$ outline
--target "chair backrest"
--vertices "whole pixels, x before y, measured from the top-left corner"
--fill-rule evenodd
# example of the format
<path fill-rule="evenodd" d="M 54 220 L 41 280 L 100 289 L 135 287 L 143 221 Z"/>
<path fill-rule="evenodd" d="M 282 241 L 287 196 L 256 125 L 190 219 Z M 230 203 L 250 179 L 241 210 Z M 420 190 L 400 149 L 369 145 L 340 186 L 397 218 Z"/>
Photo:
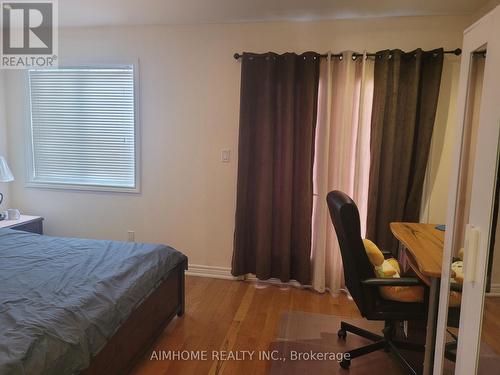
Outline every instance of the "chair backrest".
<path fill-rule="evenodd" d="M 363 316 L 366 316 L 380 297 L 378 289 L 373 287 L 367 288 L 362 286 L 361 281 L 366 279 L 375 277 L 375 273 L 367 255 L 364 246 L 361 236 L 359 212 L 357 207 L 353 200 L 347 195 L 340 191 L 332 191 L 327 196 L 327 203 L 329 208 L 330 214 L 337 236 L 343 262 L 345 282 L 346 286 Z"/>

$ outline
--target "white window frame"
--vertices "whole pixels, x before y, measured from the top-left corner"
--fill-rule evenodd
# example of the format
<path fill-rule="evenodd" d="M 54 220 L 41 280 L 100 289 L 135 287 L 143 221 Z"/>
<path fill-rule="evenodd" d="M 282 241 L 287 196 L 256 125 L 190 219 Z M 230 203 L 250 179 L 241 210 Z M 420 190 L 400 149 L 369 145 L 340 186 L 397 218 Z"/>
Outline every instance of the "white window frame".
<path fill-rule="evenodd" d="M 73 190 L 103 192 L 130 193 L 141 193 L 141 140 L 139 106 L 140 108 L 139 97 L 140 88 L 139 85 L 139 62 L 137 59 L 130 62 L 109 62 L 101 63 L 97 62 L 87 63 L 75 63 L 59 64 L 59 68 L 87 69 L 106 68 L 116 68 L 133 67 L 134 101 L 134 132 L 135 138 L 134 151 L 135 155 L 134 166 L 134 187 L 123 187 L 85 184 L 78 184 L 58 182 L 42 182 L 34 181 L 34 159 L 33 144 L 32 121 L 31 93 L 29 71 L 27 70 L 25 76 L 26 97 L 27 103 L 26 114 L 27 112 L 26 163 L 26 169 L 27 173 L 25 187 L 30 188 L 43 188 L 48 189 Z"/>

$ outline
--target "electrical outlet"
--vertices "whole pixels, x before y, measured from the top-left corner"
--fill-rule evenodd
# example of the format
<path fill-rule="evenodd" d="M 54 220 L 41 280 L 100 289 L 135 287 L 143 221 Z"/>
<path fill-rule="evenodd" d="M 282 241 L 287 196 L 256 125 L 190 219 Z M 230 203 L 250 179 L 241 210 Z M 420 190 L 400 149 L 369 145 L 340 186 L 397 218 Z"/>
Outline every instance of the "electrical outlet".
<path fill-rule="evenodd" d="M 223 149 L 222 151 L 221 149 L 220 160 L 221 162 L 225 163 L 229 163 L 230 161 L 230 150 L 228 149 Z"/>
<path fill-rule="evenodd" d="M 128 242 L 135 242 L 135 232 L 130 230 L 126 233 L 128 233 Z"/>

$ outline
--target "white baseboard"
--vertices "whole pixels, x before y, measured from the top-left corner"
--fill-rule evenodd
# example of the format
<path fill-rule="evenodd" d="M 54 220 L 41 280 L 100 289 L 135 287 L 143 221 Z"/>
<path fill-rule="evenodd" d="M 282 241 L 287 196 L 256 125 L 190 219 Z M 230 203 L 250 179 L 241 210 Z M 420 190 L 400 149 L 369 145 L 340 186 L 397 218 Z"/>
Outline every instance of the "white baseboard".
<path fill-rule="evenodd" d="M 243 280 L 253 282 L 267 283 L 270 284 L 284 286 L 306 287 L 306 288 L 311 286 L 304 286 L 300 285 L 296 280 L 292 280 L 288 283 L 283 283 L 278 279 L 260 280 L 254 275 L 248 274 L 244 276 L 238 277 L 232 276 L 230 267 L 207 266 L 203 265 L 189 264 L 188 269 L 186 272 L 186 275 L 193 276 L 213 278 L 223 279 L 230 280 Z"/>
<path fill-rule="evenodd" d="M 236 277 L 231 274 L 231 270 L 229 267 L 207 266 L 203 265 L 189 264 L 188 269 L 186 272 L 186 275 L 193 276 L 214 278 L 232 280 L 243 280 L 253 282 L 257 282 L 270 284 L 282 286 L 294 286 L 296 287 L 307 288 L 311 286 L 304 286 L 300 285 L 296 280 L 292 280 L 288 283 L 284 283 L 277 279 L 259 280 L 255 275 L 249 274 L 240 277 Z"/>
<path fill-rule="evenodd" d="M 189 276 L 205 277 L 212 278 L 230 280 L 234 280 L 256 282 L 284 287 L 290 286 L 305 289 L 312 289 L 312 285 L 302 285 L 295 280 L 290 280 L 289 282 L 285 283 L 278 279 L 259 280 L 254 274 L 248 274 L 244 276 L 236 277 L 231 274 L 231 268 L 227 267 L 211 266 L 189 264 L 188 269 L 185 273 Z M 330 293 L 334 297 L 338 297 L 339 294 L 345 290 L 338 291 L 337 293 L 332 293 L 328 287 L 324 291 Z"/>
<path fill-rule="evenodd" d="M 306 289 L 313 289 L 311 285 L 302 285 L 295 280 L 290 280 L 289 282 L 285 283 L 278 279 L 259 280 L 254 274 L 248 274 L 244 276 L 236 277 L 231 274 L 231 268 L 227 267 L 211 266 L 189 264 L 188 269 L 185 273 L 189 276 L 205 277 L 218 279 L 247 281 L 275 285 L 283 287 L 288 287 L 288 286 Z M 345 293 L 352 299 L 349 294 L 345 289 L 342 289 L 336 293 L 332 293 L 330 289 L 326 287 L 325 292 L 329 293 L 334 298 L 338 297 L 340 293 Z M 498 284 L 499 289 L 500 291 L 500 284 Z"/>
<path fill-rule="evenodd" d="M 292 286 L 306 288 L 311 286 L 303 286 L 295 280 L 291 280 L 291 281 L 287 283 L 283 283 L 278 279 L 259 280 L 256 276 L 252 274 L 248 274 L 244 276 L 236 277 L 231 274 L 231 268 L 227 267 L 212 266 L 189 264 L 185 275 L 193 276 L 214 278 L 232 280 L 243 280 L 253 282 L 257 282 L 283 286 Z"/>
<path fill-rule="evenodd" d="M 229 267 L 207 266 L 203 265 L 189 264 L 188 266 L 188 270 L 186 271 L 186 275 L 193 276 L 205 277 L 222 279 L 233 280 L 240 280 L 240 278 L 236 277 L 231 274 L 231 270 Z"/>
<path fill-rule="evenodd" d="M 309 285 L 302 285 L 298 282 L 295 280 L 291 280 L 288 282 L 283 282 L 277 278 L 273 278 L 265 280 L 259 280 L 255 275 L 251 274 L 247 274 L 244 279 L 245 281 L 256 282 L 264 283 L 274 285 L 280 286 L 284 287 L 289 286 L 301 288 L 311 288 L 311 286 Z"/>

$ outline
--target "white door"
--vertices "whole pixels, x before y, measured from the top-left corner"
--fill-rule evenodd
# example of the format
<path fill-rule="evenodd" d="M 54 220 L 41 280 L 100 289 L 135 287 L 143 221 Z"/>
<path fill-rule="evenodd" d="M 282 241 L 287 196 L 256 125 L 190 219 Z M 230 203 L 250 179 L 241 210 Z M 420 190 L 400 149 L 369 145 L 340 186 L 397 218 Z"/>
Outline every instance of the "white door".
<path fill-rule="evenodd" d="M 474 374 L 481 368 L 482 354 L 486 347 L 489 357 L 498 357 L 482 367 L 481 373 L 500 374 L 500 348 L 486 341 L 487 335 L 500 337 L 500 304 L 500 297 L 492 305 L 498 304 L 498 315 L 492 317 L 493 322 L 486 322 L 489 332 L 482 334 L 486 285 L 489 289 L 493 255 L 496 211 L 495 202 L 499 156 L 500 111 L 500 19 L 500 6 L 465 31 L 461 68 L 458 104 L 459 111 L 455 161 L 449 201 L 441 284 L 434 370 L 434 374 L 449 373 L 468 375 Z M 459 271 L 454 273 L 450 266 L 454 260 L 458 261 L 461 255 L 463 260 L 463 282 Z M 451 291 L 454 295 L 450 298 L 450 278 L 454 287 Z M 457 292 L 457 285 L 462 288 L 462 293 Z M 491 301 L 487 298 L 487 307 Z"/>

